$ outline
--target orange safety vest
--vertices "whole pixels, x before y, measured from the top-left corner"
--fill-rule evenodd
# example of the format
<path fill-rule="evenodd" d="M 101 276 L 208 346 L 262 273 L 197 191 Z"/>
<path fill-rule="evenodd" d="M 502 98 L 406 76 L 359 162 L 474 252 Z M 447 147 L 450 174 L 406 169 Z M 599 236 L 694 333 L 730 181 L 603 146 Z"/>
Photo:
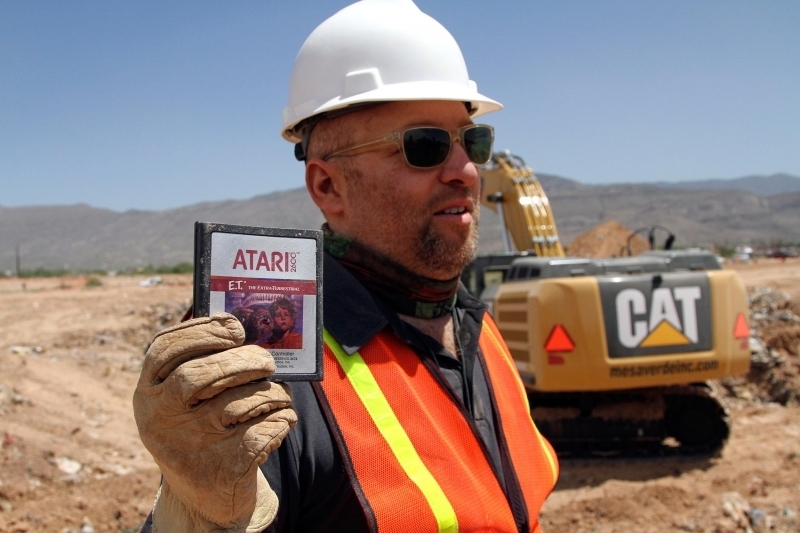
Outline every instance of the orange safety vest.
<path fill-rule="evenodd" d="M 476 434 L 463 412 L 411 348 L 385 330 L 372 339 L 356 354 L 347 355 L 329 333 L 325 332 L 324 381 L 314 386 L 349 473 L 351 481 L 373 532 L 406 533 L 410 531 L 451 533 L 460 532 L 540 532 L 538 517 L 542 504 L 555 485 L 558 475 L 558 465 L 555 453 L 533 424 L 525 391 L 507 347 L 490 317 L 486 314 L 479 342 L 496 410 L 496 426 L 505 439 L 500 448 L 513 470 L 506 468 L 504 474 L 510 497 L 504 493 Z"/>

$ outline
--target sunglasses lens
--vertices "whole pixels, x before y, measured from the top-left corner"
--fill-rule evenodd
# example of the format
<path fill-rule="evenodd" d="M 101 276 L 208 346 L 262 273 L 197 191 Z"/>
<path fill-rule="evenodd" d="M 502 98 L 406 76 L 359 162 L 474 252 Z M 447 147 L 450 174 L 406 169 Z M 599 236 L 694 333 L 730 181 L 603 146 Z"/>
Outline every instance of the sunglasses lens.
<path fill-rule="evenodd" d="M 406 130 L 403 134 L 403 148 L 408 164 L 414 167 L 427 168 L 438 166 L 446 160 L 451 148 L 451 137 L 448 131 L 434 127 L 422 127 Z M 462 144 L 470 160 L 474 163 L 481 165 L 486 163 L 491 159 L 493 140 L 493 129 L 488 126 L 478 125 L 464 130 Z"/>
<path fill-rule="evenodd" d="M 488 162 L 492 154 L 493 136 L 493 132 L 491 128 L 486 126 L 476 126 L 466 130 L 463 135 L 463 146 L 470 160 L 474 163 L 481 165 Z"/>
<path fill-rule="evenodd" d="M 403 148 L 408 164 L 415 167 L 427 168 L 436 166 L 444 162 L 448 155 L 450 148 L 450 134 L 445 130 L 437 128 L 427 128 L 423 127 L 406 130 L 403 135 Z"/>

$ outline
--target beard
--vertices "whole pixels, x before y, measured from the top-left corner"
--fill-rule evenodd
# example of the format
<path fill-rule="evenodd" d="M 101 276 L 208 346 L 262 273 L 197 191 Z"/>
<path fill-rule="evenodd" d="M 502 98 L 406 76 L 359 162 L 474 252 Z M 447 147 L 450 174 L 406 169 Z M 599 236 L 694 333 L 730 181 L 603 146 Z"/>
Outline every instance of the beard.
<path fill-rule="evenodd" d="M 461 242 L 452 242 L 436 231 L 430 221 L 425 223 L 419 230 L 418 246 L 415 251 L 417 259 L 420 263 L 426 266 L 428 270 L 434 271 L 447 278 L 458 276 L 473 258 L 477 250 L 478 242 L 477 224 L 479 219 L 479 207 L 476 203 L 471 212 L 473 220 L 467 229 L 467 233 Z"/>

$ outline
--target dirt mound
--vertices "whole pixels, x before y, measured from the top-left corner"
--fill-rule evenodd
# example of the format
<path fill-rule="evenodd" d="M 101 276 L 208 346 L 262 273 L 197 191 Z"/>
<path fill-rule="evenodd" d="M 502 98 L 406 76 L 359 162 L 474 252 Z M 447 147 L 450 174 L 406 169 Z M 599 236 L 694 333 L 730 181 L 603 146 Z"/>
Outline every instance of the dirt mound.
<path fill-rule="evenodd" d="M 750 340 L 751 354 L 751 370 L 746 376 L 725 378 L 720 382 L 732 395 L 742 399 L 775 402 L 785 405 L 800 403 L 800 303 L 794 300 L 791 295 L 771 289 L 757 287 L 749 290 L 749 297 L 751 336 Z"/>
<path fill-rule="evenodd" d="M 566 249 L 567 255 L 575 257 L 600 258 L 614 257 L 627 254 L 628 239 L 632 232 L 618 221 L 612 220 L 603 223 L 576 237 Z M 638 234 L 630 240 L 631 255 L 637 255 L 649 249 L 649 243 Z"/>

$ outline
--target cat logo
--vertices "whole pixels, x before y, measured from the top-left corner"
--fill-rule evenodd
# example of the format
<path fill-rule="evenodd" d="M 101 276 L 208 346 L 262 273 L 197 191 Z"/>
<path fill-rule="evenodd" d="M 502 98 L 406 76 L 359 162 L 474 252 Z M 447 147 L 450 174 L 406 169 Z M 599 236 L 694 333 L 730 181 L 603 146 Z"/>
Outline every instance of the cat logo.
<path fill-rule="evenodd" d="M 619 343 L 628 348 L 684 345 L 698 342 L 698 331 L 696 305 L 701 296 L 701 287 L 660 288 L 653 290 L 648 319 L 646 298 L 642 292 L 634 288 L 624 289 L 616 296 L 616 308 Z M 681 312 L 679 313 L 676 303 L 680 304 Z M 643 317 L 640 321 L 636 317 Z"/>
<path fill-rule="evenodd" d="M 652 276 L 638 276 L 631 278 L 599 278 L 604 315 L 609 356 L 613 358 L 670 353 L 684 353 L 708 350 L 712 347 L 711 317 L 709 284 L 707 276 L 697 273 L 665 274 L 655 283 Z"/>

